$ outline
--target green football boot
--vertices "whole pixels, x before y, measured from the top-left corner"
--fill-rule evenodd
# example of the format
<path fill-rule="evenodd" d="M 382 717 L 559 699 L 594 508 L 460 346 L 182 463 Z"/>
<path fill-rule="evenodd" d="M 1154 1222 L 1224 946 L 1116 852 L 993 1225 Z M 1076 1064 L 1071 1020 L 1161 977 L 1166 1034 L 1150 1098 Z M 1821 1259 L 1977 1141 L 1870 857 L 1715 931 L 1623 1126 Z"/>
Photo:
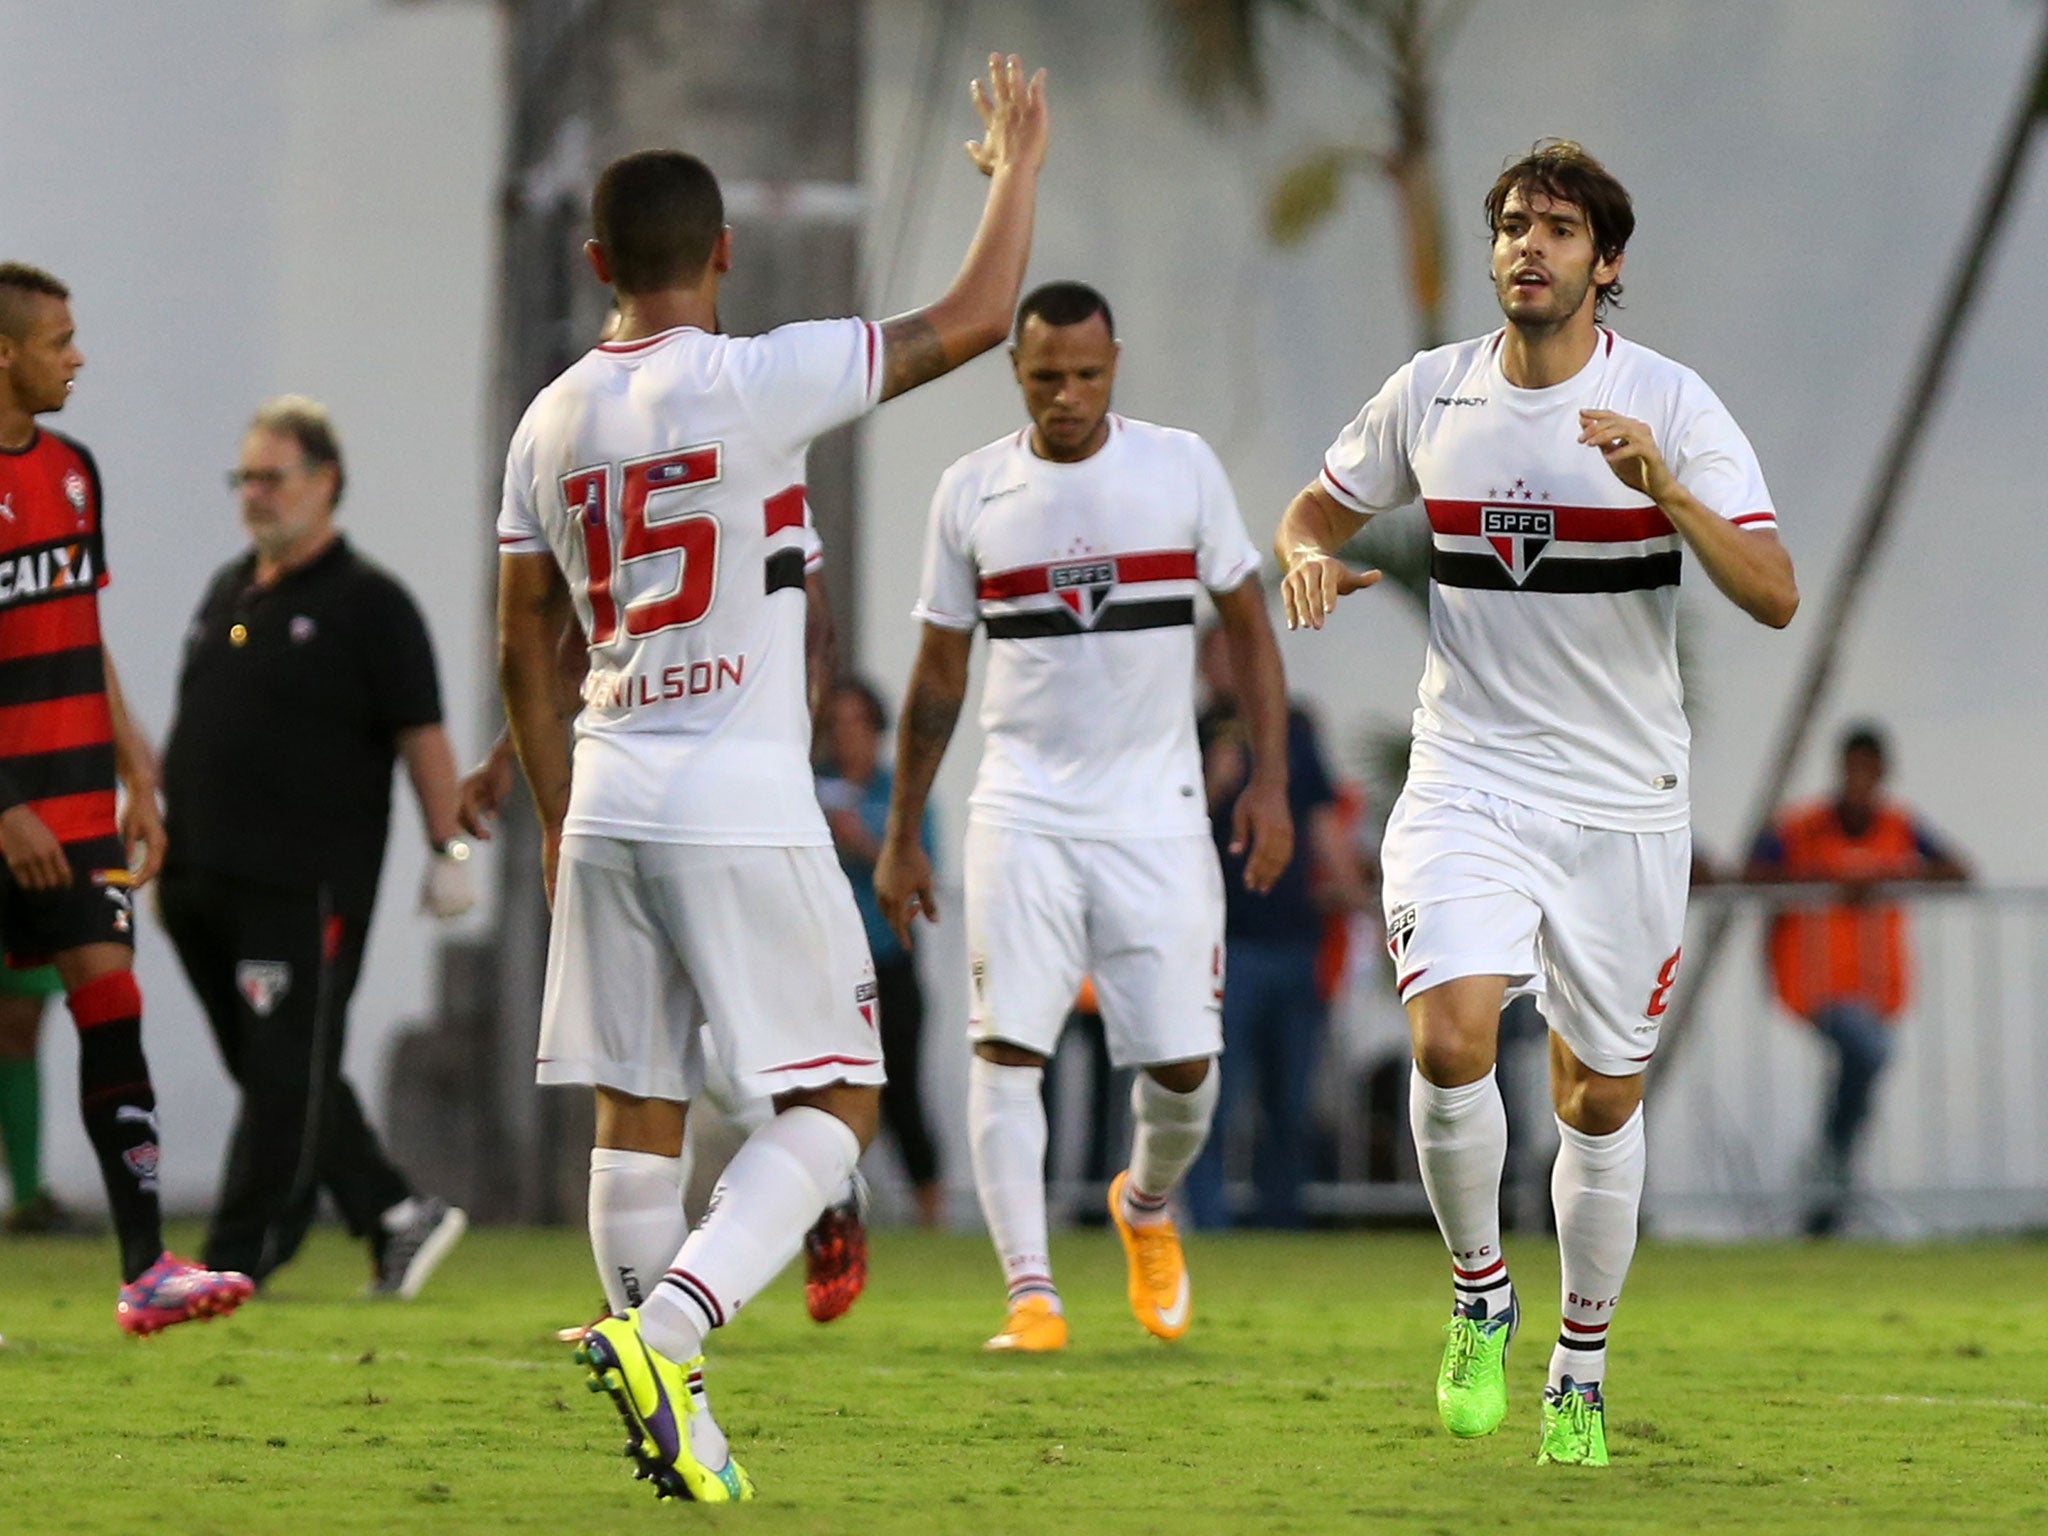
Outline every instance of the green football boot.
<path fill-rule="evenodd" d="M 1605 1467 L 1609 1464 L 1604 1431 L 1604 1404 L 1597 1383 L 1582 1387 L 1566 1376 L 1558 1389 L 1546 1388 L 1543 1395 L 1541 1444 L 1537 1459 L 1539 1463 Z"/>
<path fill-rule="evenodd" d="M 1448 1431 L 1459 1438 L 1481 1437 L 1496 1432 L 1505 1417 L 1507 1402 L 1505 1375 L 1505 1353 L 1519 1322 L 1519 1308 L 1511 1291 L 1508 1304 L 1499 1317 L 1486 1317 L 1484 1302 L 1458 1311 L 1445 1329 L 1446 1339 L 1436 1391 L 1440 1419 Z"/>

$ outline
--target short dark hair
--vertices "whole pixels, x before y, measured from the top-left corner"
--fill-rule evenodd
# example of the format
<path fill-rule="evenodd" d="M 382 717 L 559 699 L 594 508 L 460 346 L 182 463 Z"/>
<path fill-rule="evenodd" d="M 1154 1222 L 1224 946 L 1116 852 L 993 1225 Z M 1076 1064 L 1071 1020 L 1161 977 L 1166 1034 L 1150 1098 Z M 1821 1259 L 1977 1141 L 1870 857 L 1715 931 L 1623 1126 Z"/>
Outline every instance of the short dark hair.
<path fill-rule="evenodd" d="M 49 272 L 25 263 L 9 261 L 0 263 L 0 334 L 19 340 L 26 334 L 33 296 L 41 295 L 64 301 L 70 298 L 69 288 Z"/>
<path fill-rule="evenodd" d="M 1519 189 L 1526 200 L 1533 192 L 1574 205 L 1586 216 L 1598 260 L 1607 261 L 1621 257 L 1636 224 L 1631 199 L 1624 186 L 1578 142 L 1561 139 L 1539 140 L 1527 155 L 1506 165 L 1486 196 L 1485 207 L 1490 235 L 1497 236 L 1507 195 Z M 1618 307 L 1624 286 L 1618 281 L 1599 285 L 1596 292 L 1595 317 L 1603 317 L 1610 306 Z"/>
<path fill-rule="evenodd" d="M 879 735 L 887 731 L 889 720 L 887 708 L 878 691 L 864 679 L 853 676 L 844 676 L 835 681 L 831 690 L 833 695 L 845 694 L 859 700 L 874 730 Z"/>
<path fill-rule="evenodd" d="M 624 293 L 645 293 L 692 283 L 705 269 L 725 222 L 722 194 L 715 175 L 699 158 L 678 151 L 652 150 L 628 155 L 612 162 L 600 176 L 591 198 L 594 236 L 605 252 L 615 290 Z"/>
<path fill-rule="evenodd" d="M 1882 763 L 1889 758 L 1887 738 L 1882 728 L 1873 722 L 1864 721 L 1852 724 L 1845 729 L 1840 740 L 1839 753 L 1844 759 L 1853 752 L 1865 752 L 1875 755 Z"/>
<path fill-rule="evenodd" d="M 1013 339 L 1020 340 L 1026 321 L 1036 315 L 1048 326 L 1066 326 L 1079 324 L 1100 313 L 1112 339 L 1116 334 L 1114 321 L 1108 301 L 1099 291 L 1087 284 L 1072 280 L 1058 280 L 1038 286 L 1022 300 L 1017 311 Z"/>
<path fill-rule="evenodd" d="M 248 428 L 251 432 L 260 431 L 293 439 L 309 467 L 330 466 L 334 469 L 336 486 L 334 504 L 339 506 L 345 487 L 345 471 L 337 435 L 326 407 L 318 401 L 299 395 L 286 395 L 264 402 L 253 415 Z"/>

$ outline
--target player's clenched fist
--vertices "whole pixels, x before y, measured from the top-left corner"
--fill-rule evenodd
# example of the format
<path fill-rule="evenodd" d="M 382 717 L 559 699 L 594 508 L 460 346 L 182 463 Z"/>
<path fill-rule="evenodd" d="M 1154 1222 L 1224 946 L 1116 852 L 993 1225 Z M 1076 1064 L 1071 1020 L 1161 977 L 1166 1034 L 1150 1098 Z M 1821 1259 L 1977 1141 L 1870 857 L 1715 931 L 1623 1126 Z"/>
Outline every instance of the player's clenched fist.
<path fill-rule="evenodd" d="M 1042 68 L 1026 80 L 1019 56 L 989 55 L 989 75 L 986 84 L 978 79 L 971 83 L 972 99 L 984 126 L 983 139 L 966 143 L 965 149 L 981 173 L 992 176 L 1000 166 L 1034 170 L 1043 162 L 1050 123 L 1045 98 L 1046 71 Z"/>
<path fill-rule="evenodd" d="M 1646 423 L 1608 410 L 1582 409 L 1579 413 L 1581 428 L 1579 442 L 1597 449 L 1621 483 L 1660 502 L 1676 484 L 1661 455 L 1652 432 Z"/>
<path fill-rule="evenodd" d="M 1281 587 L 1287 625 L 1290 630 L 1305 627 L 1319 630 L 1338 599 L 1377 583 L 1382 575 L 1377 571 L 1354 572 L 1334 557 L 1317 551 L 1302 551 L 1293 559 Z"/>

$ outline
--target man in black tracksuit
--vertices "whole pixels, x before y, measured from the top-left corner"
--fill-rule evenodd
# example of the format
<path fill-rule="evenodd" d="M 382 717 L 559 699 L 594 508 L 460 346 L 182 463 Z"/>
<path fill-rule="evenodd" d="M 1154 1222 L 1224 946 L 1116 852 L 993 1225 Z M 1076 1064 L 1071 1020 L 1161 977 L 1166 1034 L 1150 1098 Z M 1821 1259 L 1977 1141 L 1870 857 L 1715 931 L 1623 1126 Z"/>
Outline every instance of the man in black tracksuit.
<path fill-rule="evenodd" d="M 359 974 L 387 836 L 393 762 L 404 759 L 435 849 L 421 905 L 445 919 L 474 903 L 466 846 L 457 839 L 455 776 L 428 634 L 417 608 L 397 580 L 353 552 L 332 523 L 343 482 L 339 448 L 323 408 L 290 396 L 258 411 L 232 476 L 253 547 L 217 573 L 187 635 L 164 778 L 168 825 L 177 830 L 161 888 L 164 921 L 243 1099 L 205 1248 L 261 1281 L 297 1251 L 325 1186 L 354 1234 L 370 1242 L 378 1290 L 410 1297 L 465 1228 L 464 1213 L 414 1192 L 380 1147 L 341 1068 L 347 1006 Z"/>

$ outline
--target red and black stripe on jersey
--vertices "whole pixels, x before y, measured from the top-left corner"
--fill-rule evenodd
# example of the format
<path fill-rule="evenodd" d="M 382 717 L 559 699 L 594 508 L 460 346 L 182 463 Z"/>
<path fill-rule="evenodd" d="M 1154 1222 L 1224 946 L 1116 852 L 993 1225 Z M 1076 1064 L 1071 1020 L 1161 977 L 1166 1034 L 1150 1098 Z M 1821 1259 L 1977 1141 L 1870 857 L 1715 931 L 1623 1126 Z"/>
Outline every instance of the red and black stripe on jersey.
<path fill-rule="evenodd" d="M 986 630 L 991 639 L 1032 638 L 1188 626 L 1194 623 L 1193 594 L 1149 597 L 1124 596 L 1128 588 L 1159 583 L 1195 583 L 1198 579 L 1197 557 L 1193 550 L 1164 550 L 1115 555 L 1087 555 L 994 573 L 982 578 L 979 593 Z"/>
<path fill-rule="evenodd" d="M 26 803 L 63 843 L 115 835 L 115 765 L 96 593 L 106 583 L 99 476 L 92 457 L 81 445 L 48 430 L 40 430 L 25 449 L 0 452 L 0 807 Z"/>
<path fill-rule="evenodd" d="M 1432 532 L 1431 578 L 1442 586 L 1490 590 L 1556 593 L 1617 593 L 1648 590 L 1680 584 L 1681 547 L 1674 527 L 1657 507 L 1622 508 L 1496 503 L 1431 498 L 1425 501 Z"/>

